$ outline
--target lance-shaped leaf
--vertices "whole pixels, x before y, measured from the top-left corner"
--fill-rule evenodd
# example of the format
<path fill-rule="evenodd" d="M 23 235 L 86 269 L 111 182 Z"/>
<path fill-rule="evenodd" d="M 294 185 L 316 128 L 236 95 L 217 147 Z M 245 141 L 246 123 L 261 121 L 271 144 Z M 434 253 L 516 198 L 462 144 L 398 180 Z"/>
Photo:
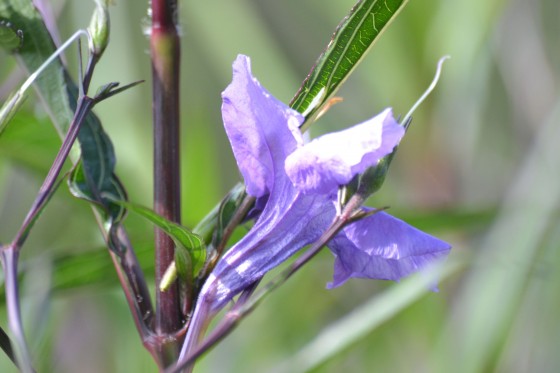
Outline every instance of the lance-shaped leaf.
<path fill-rule="evenodd" d="M 115 156 L 112 144 L 104 131 L 98 118 L 91 111 L 86 117 L 78 135 L 78 141 L 81 152 L 82 170 L 82 176 L 88 182 L 72 185 L 73 192 L 78 191 L 85 196 L 91 196 L 96 203 L 107 207 L 106 211 L 110 212 L 112 222 L 117 221 L 119 216 L 123 215 L 122 207 L 117 205 L 111 206 L 111 199 L 104 199 L 104 195 L 124 194 L 115 190 L 120 183 L 113 173 L 115 164 Z M 40 14 L 29 0 L 5 0 L 0 3 L 0 18 L 8 20 L 12 28 L 21 31 L 24 40 L 16 55 L 21 65 L 29 72 L 35 71 L 56 49 Z M 44 102 L 55 127 L 61 138 L 67 131 L 75 110 L 78 94 L 78 89 L 69 76 L 61 61 L 57 59 L 43 72 L 35 82 L 36 89 Z M 75 153 L 70 155 L 75 163 L 78 160 Z"/>
<path fill-rule="evenodd" d="M 181 225 L 173 222 L 161 216 L 149 208 L 128 202 L 118 201 L 116 203 L 123 206 L 130 211 L 136 213 L 150 221 L 167 234 L 174 242 L 176 246 L 176 250 L 180 250 L 189 253 L 193 274 L 198 273 L 204 264 L 206 256 L 205 244 L 202 238 Z M 183 269 L 186 263 L 181 262 L 178 266 L 178 269 Z M 184 258 L 183 254 L 180 258 Z"/>
<path fill-rule="evenodd" d="M 7 125 L 21 106 L 25 100 L 25 96 L 19 91 L 12 94 L 4 103 L 0 109 L 0 135 L 3 133 Z"/>
<path fill-rule="evenodd" d="M 17 363 L 15 357 L 14 351 L 13 350 L 12 343 L 9 337 L 5 331 L 1 328 L 0 329 L 0 347 L 4 353 L 16 366 L 17 368 Z"/>
<path fill-rule="evenodd" d="M 319 112 L 366 54 L 385 28 L 405 5 L 408 0 L 360 0 L 352 9 L 348 15 L 339 25 L 326 49 L 319 58 L 292 101 L 290 106 L 304 115 L 308 121 Z"/>
<path fill-rule="evenodd" d="M 76 197 L 87 201 L 98 206 L 104 213 L 104 220 L 109 221 L 113 224 L 117 223 L 124 217 L 126 210 L 121 206 L 113 202 L 115 200 L 126 200 L 127 196 L 123 186 L 115 175 L 111 178 L 105 179 L 108 183 L 99 185 L 93 184 L 91 178 L 86 177 L 86 172 L 84 168 L 84 162 L 80 161 L 73 170 L 68 180 L 70 192 Z M 97 170 L 89 170 L 94 172 Z"/>
<path fill-rule="evenodd" d="M 219 245 L 223 238 L 227 227 L 237 213 L 243 199 L 246 195 L 244 186 L 242 184 L 238 184 L 227 195 L 219 206 L 217 218 L 217 225 L 215 231 L 215 235 L 212 240 L 212 242 L 215 246 Z"/>
<path fill-rule="evenodd" d="M 203 238 L 206 245 L 215 244 L 220 241 L 223 236 L 224 230 L 230 222 L 238 210 L 245 195 L 245 188 L 243 184 L 239 183 L 233 187 L 220 203 L 216 205 L 210 213 L 194 227 L 193 231 Z"/>

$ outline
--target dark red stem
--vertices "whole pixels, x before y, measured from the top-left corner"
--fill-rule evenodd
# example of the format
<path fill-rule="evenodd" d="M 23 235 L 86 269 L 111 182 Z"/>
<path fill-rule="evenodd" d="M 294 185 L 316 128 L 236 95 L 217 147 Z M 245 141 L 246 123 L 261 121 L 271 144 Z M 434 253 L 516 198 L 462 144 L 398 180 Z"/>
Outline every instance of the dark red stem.
<path fill-rule="evenodd" d="M 176 26 L 176 0 L 152 0 L 151 56 L 152 60 L 153 92 L 154 156 L 154 211 L 172 221 L 180 223 L 180 180 L 179 147 L 180 143 L 179 120 L 179 69 L 180 53 L 179 38 Z M 174 286 L 162 293 L 156 286 L 156 308 L 155 331 L 163 340 L 171 340 L 170 336 L 181 328 L 183 318 L 181 314 L 178 287 Z M 165 271 L 174 258 L 174 245 L 172 240 L 157 228 L 155 234 L 155 249 L 156 285 L 160 282 Z M 176 356 L 177 342 L 162 342 L 161 355 L 165 366 Z"/>

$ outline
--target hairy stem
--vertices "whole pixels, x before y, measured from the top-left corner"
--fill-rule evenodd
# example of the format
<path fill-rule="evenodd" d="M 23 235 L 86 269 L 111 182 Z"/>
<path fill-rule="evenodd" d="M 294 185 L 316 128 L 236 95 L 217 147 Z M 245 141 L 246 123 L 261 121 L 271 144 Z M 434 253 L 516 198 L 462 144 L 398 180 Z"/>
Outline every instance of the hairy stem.
<path fill-rule="evenodd" d="M 153 87 L 154 167 L 154 210 L 162 216 L 180 224 L 180 182 L 179 145 L 180 141 L 179 126 L 179 69 L 180 53 L 179 38 L 176 26 L 176 0 L 152 0 L 152 14 L 151 47 Z M 178 289 L 176 283 L 164 292 L 156 288 L 156 307 L 155 332 L 163 338 L 172 334 L 181 328 L 182 322 Z M 167 268 L 174 259 L 174 243 L 165 233 L 156 228 L 155 235 L 155 250 L 156 284 L 159 284 Z M 177 356 L 177 343 L 173 341 L 168 346 L 166 342 L 162 342 L 160 354 L 163 364 L 168 365 Z"/>

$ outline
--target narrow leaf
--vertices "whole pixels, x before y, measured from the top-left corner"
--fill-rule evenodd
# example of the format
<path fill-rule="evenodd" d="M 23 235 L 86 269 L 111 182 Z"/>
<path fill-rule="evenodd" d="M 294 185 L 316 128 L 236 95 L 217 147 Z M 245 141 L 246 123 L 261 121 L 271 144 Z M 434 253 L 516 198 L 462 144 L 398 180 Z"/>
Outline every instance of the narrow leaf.
<path fill-rule="evenodd" d="M 293 354 L 273 370 L 274 373 L 302 373 L 310 371 L 329 360 L 335 357 L 372 332 L 378 327 L 395 316 L 425 295 L 436 279 L 442 280 L 459 271 L 466 263 L 459 261 L 445 263 L 427 274 L 413 276 L 377 295 L 361 306 L 355 308 L 352 312 L 328 326 L 323 330 L 311 341 L 305 346 L 299 348 L 297 353 Z"/>
<path fill-rule="evenodd" d="M 0 326 L 0 347 L 7 357 L 15 364 L 16 364 L 15 356 L 13 350 L 11 341 L 9 337 L 4 330 Z"/>
<path fill-rule="evenodd" d="M 68 290 L 79 289 L 88 286 L 112 286 L 118 284 L 118 279 L 109 255 L 106 249 L 99 247 L 98 249 L 60 255 L 54 258 L 53 265 L 52 292 L 55 294 Z"/>
<path fill-rule="evenodd" d="M 178 246 L 175 252 L 174 262 L 173 263 L 176 271 L 179 277 L 183 280 L 185 284 L 192 284 L 193 280 L 193 272 L 192 261 L 190 253 L 184 247 Z"/>
<path fill-rule="evenodd" d="M 114 174 L 115 158 L 113 147 L 98 118 L 91 111 L 86 117 L 78 135 L 78 141 L 81 152 L 82 170 L 83 182 L 71 186 L 73 193 L 79 192 L 90 197 L 89 201 L 94 201 L 99 205 L 107 206 L 112 222 L 124 213 L 118 205 L 110 206 L 111 201 L 103 196 L 125 191 Z M 5 0 L 0 3 L 0 18 L 8 20 L 13 28 L 22 31 L 25 36 L 25 41 L 17 53 L 19 61 L 27 71 L 33 72 L 55 52 L 56 48 L 44 23 L 41 16 L 29 0 Z M 44 71 L 35 82 L 36 88 L 46 105 L 54 125 L 61 138 L 66 133 L 73 117 L 78 96 L 78 89 L 69 76 L 60 59 L 56 59 Z M 71 154 L 73 162 L 78 162 L 76 154 Z"/>
<path fill-rule="evenodd" d="M 348 15 L 339 25 L 326 49 L 319 58 L 292 101 L 290 107 L 304 114 L 308 120 L 318 114 L 320 110 L 329 100 L 370 49 L 379 36 L 404 6 L 408 0 L 360 0 L 352 9 Z"/>
<path fill-rule="evenodd" d="M 25 96 L 21 92 L 17 91 L 8 98 L 4 103 L 0 109 L 0 135 L 3 133 L 7 125 L 21 106 L 25 100 Z"/>
<path fill-rule="evenodd" d="M 126 200 L 127 196 L 123 186 L 114 174 L 112 178 L 106 179 L 107 183 L 99 185 L 92 184 L 91 179 L 86 177 L 83 162 L 79 162 L 73 170 L 68 180 L 70 192 L 76 197 L 87 201 L 102 209 L 105 214 L 104 221 L 110 221 L 112 225 L 120 222 L 125 215 L 126 211 L 122 206 L 113 202 L 116 200 Z"/>
<path fill-rule="evenodd" d="M 9 21 L 13 27 L 23 32 L 25 41 L 16 55 L 25 69 L 30 73 L 38 69 L 41 65 L 56 49 L 54 44 L 39 14 L 34 7 L 32 2 L 28 0 L 5 0 L 0 3 L 0 17 Z M 73 113 L 69 106 L 62 64 L 58 59 L 52 63 L 36 81 L 36 87 L 46 103 L 54 124 L 61 138 L 66 131 L 72 119 Z"/>
<path fill-rule="evenodd" d="M 118 278 L 116 273 L 110 255 L 107 254 L 106 247 L 98 247 L 88 250 L 61 254 L 54 257 L 53 260 L 52 285 L 51 289 L 54 296 L 61 295 L 68 291 L 74 291 L 82 289 L 86 287 L 97 287 L 110 288 L 118 286 Z M 154 268 L 153 257 L 153 245 L 145 243 L 135 246 L 135 252 L 141 265 L 148 273 L 152 273 Z M 0 305 L 5 306 L 5 289 L 0 286 Z M 27 275 L 23 270 L 19 275 L 23 278 Z M 25 266 L 25 262 L 21 265 Z"/>
<path fill-rule="evenodd" d="M 246 195 L 244 186 L 241 184 L 239 184 L 231 190 L 221 203 L 218 210 L 217 220 L 217 224 L 214 237 L 212 241 L 214 245 L 218 245 L 222 241 L 224 234 L 226 228 L 236 214 L 243 200 Z"/>
<path fill-rule="evenodd" d="M 192 260 L 192 267 L 195 274 L 201 269 L 204 264 L 206 256 L 206 250 L 204 242 L 200 236 L 192 232 L 185 227 L 169 220 L 159 215 L 149 208 L 128 202 L 119 201 L 115 203 L 123 206 L 129 210 L 140 215 L 154 224 L 168 235 L 174 242 L 178 249 L 184 249 L 189 253 Z"/>

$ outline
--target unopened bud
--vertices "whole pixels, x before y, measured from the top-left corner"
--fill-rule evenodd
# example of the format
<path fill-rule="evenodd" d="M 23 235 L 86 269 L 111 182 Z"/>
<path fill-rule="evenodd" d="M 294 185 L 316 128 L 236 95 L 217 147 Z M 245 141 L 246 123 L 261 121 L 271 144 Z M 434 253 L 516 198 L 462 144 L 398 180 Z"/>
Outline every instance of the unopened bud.
<path fill-rule="evenodd" d="M 101 56 L 108 44 L 110 31 L 110 23 L 108 7 L 109 5 L 109 0 L 96 0 L 96 7 L 93 13 L 88 30 L 91 37 L 92 45 L 92 53 L 98 58 Z"/>
<path fill-rule="evenodd" d="M 377 165 L 373 167 L 368 168 L 360 177 L 358 188 L 356 193 L 362 195 L 364 199 L 378 191 L 381 187 L 385 180 L 386 175 L 388 171 L 390 164 L 396 153 L 397 148 L 396 146 L 391 153 L 379 160 Z"/>

